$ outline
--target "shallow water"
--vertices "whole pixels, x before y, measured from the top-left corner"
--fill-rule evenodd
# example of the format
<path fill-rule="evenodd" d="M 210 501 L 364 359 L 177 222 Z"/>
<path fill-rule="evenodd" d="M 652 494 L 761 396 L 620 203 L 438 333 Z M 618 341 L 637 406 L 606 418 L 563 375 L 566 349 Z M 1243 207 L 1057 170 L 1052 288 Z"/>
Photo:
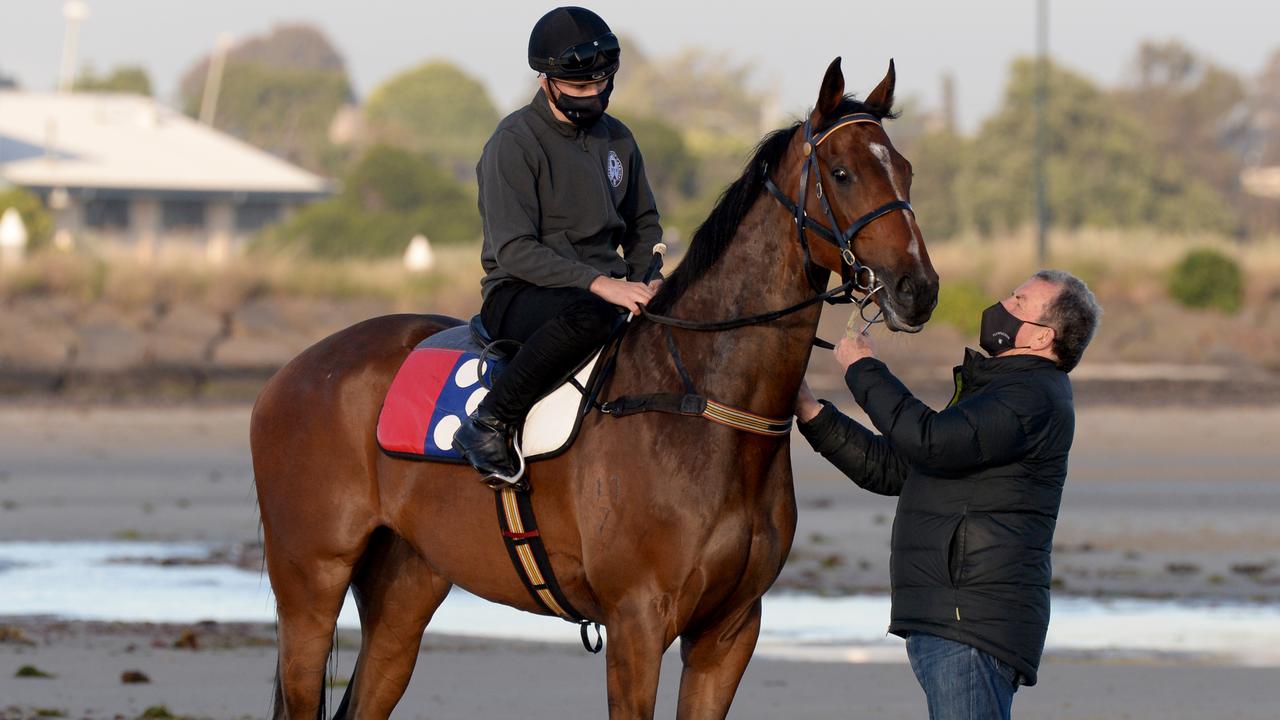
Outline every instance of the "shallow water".
<path fill-rule="evenodd" d="M 0 542 L 0 616 L 43 615 L 72 619 L 147 622 L 194 622 L 199 620 L 273 622 L 274 604 L 266 575 L 222 565 L 157 565 L 138 558 L 205 558 L 211 549 L 208 545 L 131 542 Z M 1048 653 L 1096 653 L 1119 656 L 1169 654 L 1232 664 L 1280 667 L 1280 606 L 1059 597 L 1055 600 L 1047 647 Z M 862 662 L 906 660 L 901 639 L 886 635 L 890 604 L 887 596 L 865 595 L 830 598 L 775 593 L 765 597 L 764 619 L 758 654 L 785 659 Z M 576 643 L 577 630 L 560 620 L 514 611 L 455 589 L 435 616 L 430 630 L 449 634 Z M 354 606 L 349 597 L 339 621 L 343 627 L 359 627 Z"/>

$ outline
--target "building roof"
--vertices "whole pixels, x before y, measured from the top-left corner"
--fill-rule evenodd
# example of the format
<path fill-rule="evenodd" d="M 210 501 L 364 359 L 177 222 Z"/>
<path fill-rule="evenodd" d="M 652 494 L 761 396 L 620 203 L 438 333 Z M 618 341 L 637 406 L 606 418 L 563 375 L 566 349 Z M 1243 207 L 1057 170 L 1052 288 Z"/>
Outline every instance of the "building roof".
<path fill-rule="evenodd" d="M 0 181 L 22 186 L 222 193 L 256 193 L 318 195 L 331 192 L 331 182 L 217 130 L 201 124 L 145 96 L 115 93 L 55 93 L 0 90 Z"/>

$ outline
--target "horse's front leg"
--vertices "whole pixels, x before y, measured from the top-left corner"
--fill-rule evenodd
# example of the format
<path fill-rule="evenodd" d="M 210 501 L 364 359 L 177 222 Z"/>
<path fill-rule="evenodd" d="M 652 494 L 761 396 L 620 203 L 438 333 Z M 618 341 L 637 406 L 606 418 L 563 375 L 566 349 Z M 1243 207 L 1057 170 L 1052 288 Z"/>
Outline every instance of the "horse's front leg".
<path fill-rule="evenodd" d="M 666 604 L 651 596 L 646 600 L 631 602 L 611 613 L 607 621 L 607 687 L 610 720 L 651 720 L 654 716 L 657 691 L 663 653 L 674 639 L 670 614 L 661 610 Z"/>
<path fill-rule="evenodd" d="M 681 682 L 677 718 L 691 720 L 719 719 L 726 717 L 743 674 L 753 654 L 759 633 L 761 620 L 761 603 L 758 599 L 694 632 L 681 636 L 681 651 L 684 667 Z"/>

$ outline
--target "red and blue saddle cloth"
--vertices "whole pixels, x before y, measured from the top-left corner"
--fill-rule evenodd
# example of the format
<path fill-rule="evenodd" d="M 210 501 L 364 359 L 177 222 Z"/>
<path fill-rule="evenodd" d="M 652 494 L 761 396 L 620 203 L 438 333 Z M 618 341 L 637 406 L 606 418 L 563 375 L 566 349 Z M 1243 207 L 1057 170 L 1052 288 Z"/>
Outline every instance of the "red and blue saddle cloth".
<path fill-rule="evenodd" d="M 485 396 L 504 363 L 491 356 L 486 357 L 481 368 L 481 347 L 472 339 L 469 326 L 461 325 L 432 335 L 412 350 L 393 380 L 384 402 L 377 426 L 377 439 L 381 448 L 388 453 L 413 459 L 462 462 L 462 458 L 452 447 L 453 435 Z"/>
<path fill-rule="evenodd" d="M 492 354 L 482 357 L 482 340 L 475 337 L 479 330 L 464 324 L 431 335 L 412 350 L 394 378 L 384 401 L 377 427 L 377 440 L 383 451 L 393 456 L 410 459 L 461 463 L 463 458 L 451 448 L 454 435 L 487 394 L 494 381 L 506 365 L 504 356 Z M 589 408 L 588 389 L 595 380 L 599 353 L 595 353 L 568 378 L 539 399 L 528 412 L 519 432 L 517 447 L 525 460 L 530 462 L 557 456 L 571 445 Z"/>

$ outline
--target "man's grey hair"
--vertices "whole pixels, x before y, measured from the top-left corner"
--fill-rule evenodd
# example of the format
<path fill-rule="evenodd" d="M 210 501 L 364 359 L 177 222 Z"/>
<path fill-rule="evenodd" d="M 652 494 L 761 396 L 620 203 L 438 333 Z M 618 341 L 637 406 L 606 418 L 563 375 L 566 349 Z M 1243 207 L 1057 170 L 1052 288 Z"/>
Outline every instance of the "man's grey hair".
<path fill-rule="evenodd" d="M 1095 334 L 1102 314 L 1102 310 L 1093 293 L 1082 280 L 1063 270 L 1046 269 L 1036 273 L 1033 277 L 1054 284 L 1060 288 L 1059 294 L 1049 303 L 1040 321 L 1042 323 L 1056 330 L 1052 348 L 1058 360 L 1057 366 L 1067 373 L 1077 366 L 1086 348 Z"/>

